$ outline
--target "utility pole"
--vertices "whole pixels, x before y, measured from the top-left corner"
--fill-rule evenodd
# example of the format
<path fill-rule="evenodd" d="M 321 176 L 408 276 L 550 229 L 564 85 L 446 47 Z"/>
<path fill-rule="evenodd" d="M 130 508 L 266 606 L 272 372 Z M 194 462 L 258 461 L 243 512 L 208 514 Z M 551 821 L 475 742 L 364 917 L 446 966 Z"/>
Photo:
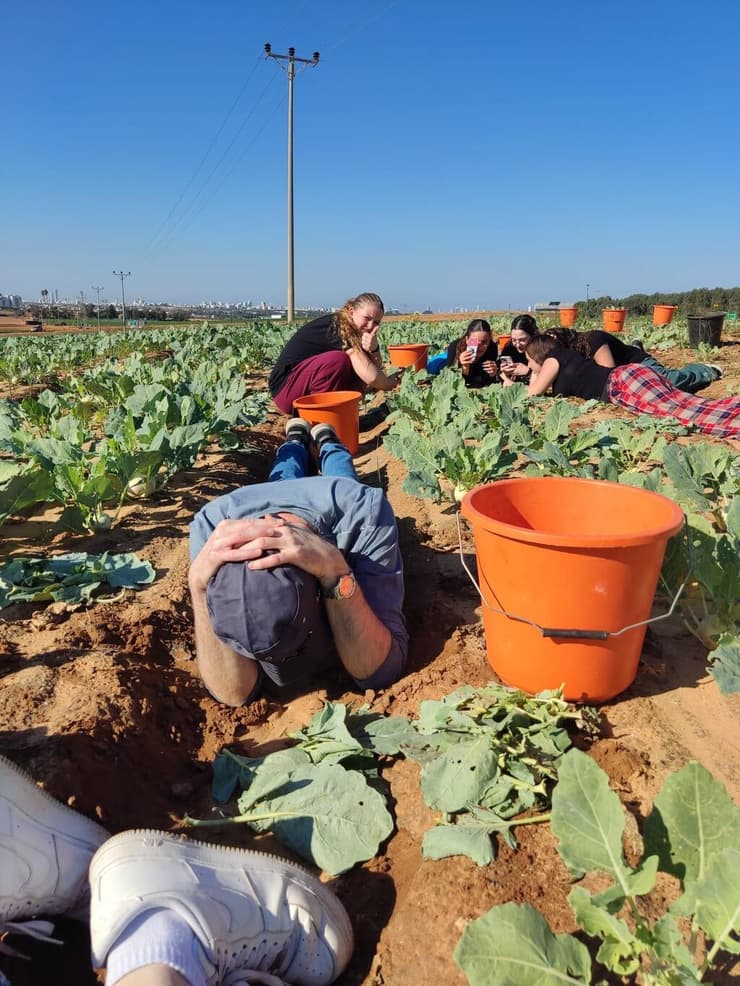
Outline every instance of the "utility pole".
<path fill-rule="evenodd" d="M 126 312 L 125 303 L 124 282 L 124 278 L 130 276 L 131 272 L 126 272 L 113 270 L 113 275 L 120 278 L 121 282 L 122 308 L 123 329 L 125 330 L 126 326 Z"/>
<path fill-rule="evenodd" d="M 273 53 L 270 44 L 266 42 L 264 49 L 266 57 L 275 59 L 279 64 L 284 60 L 287 64 L 288 90 L 288 163 L 287 180 L 288 192 L 287 201 L 288 274 L 287 297 L 287 321 L 293 321 L 295 314 L 294 289 L 294 233 L 293 210 L 293 82 L 295 75 L 295 63 L 314 66 L 319 64 L 319 51 L 314 52 L 311 59 L 299 58 L 295 56 L 295 48 L 289 47 L 287 55 Z"/>
<path fill-rule="evenodd" d="M 588 282 L 586 285 L 586 314 L 588 315 L 590 311 L 589 306 L 589 291 L 590 285 Z"/>
<path fill-rule="evenodd" d="M 97 297 L 97 328 L 100 332 L 100 293 L 102 289 L 103 291 L 103 286 L 97 286 L 93 285 L 92 290 L 96 291 Z"/>

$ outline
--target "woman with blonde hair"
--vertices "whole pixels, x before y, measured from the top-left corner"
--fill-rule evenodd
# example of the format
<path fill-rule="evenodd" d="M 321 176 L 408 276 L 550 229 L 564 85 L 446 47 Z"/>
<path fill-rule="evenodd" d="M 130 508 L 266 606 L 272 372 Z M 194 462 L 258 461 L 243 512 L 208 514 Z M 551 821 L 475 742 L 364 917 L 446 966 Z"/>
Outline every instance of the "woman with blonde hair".
<path fill-rule="evenodd" d="M 268 385 L 275 404 L 283 413 L 292 414 L 294 401 L 309 394 L 346 390 L 393 390 L 400 381 L 400 370 L 387 375 L 383 371 L 378 339 L 378 332 L 384 313 L 384 303 L 376 293 L 365 292 L 349 300 L 336 312 L 323 315 L 306 323 L 289 339 L 279 356 L 269 378 Z"/>

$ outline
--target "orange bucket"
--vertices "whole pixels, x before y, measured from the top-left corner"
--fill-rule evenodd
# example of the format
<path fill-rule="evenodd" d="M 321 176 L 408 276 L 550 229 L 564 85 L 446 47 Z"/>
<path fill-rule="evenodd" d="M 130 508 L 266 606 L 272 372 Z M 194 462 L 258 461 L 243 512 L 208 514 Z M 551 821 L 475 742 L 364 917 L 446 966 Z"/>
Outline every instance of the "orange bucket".
<path fill-rule="evenodd" d="M 626 689 L 635 678 L 646 627 L 633 625 L 649 619 L 667 541 L 683 526 L 683 512 L 675 502 L 658 494 L 612 482 L 571 478 L 537 477 L 504 480 L 472 489 L 462 500 L 462 515 L 472 523 L 488 660 L 503 682 L 531 693 L 564 685 L 564 695 L 570 701 L 604 702 Z"/>
<path fill-rule="evenodd" d="M 561 327 L 572 327 L 576 321 L 578 313 L 578 308 L 575 306 L 569 306 L 559 308 L 559 318 Z"/>
<path fill-rule="evenodd" d="M 511 337 L 509 333 L 498 336 L 497 344 L 499 352 L 511 341 Z"/>
<path fill-rule="evenodd" d="M 352 455 L 357 454 L 359 443 L 359 404 L 362 394 L 356 391 L 337 391 L 309 395 L 295 400 L 293 405 L 299 416 L 312 424 L 327 423 L 333 427 L 338 437 Z"/>
<path fill-rule="evenodd" d="M 677 306 L 671 305 L 659 305 L 657 304 L 653 306 L 653 325 L 663 325 L 670 324 L 674 316 Z"/>
<path fill-rule="evenodd" d="M 388 345 L 388 349 L 391 365 L 398 367 L 413 367 L 415 372 L 426 368 L 428 355 L 429 345 L 425 344 L 400 344 L 398 345 Z"/>
<path fill-rule="evenodd" d="M 624 307 L 619 309 L 602 309 L 603 325 L 605 331 L 617 333 L 622 331 L 626 317 L 627 311 Z"/>

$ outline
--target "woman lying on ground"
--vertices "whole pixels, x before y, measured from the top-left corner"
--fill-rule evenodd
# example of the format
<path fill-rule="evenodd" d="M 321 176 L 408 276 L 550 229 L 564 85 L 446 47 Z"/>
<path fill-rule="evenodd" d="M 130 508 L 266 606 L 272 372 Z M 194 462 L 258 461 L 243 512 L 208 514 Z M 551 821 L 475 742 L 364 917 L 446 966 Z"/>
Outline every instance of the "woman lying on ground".
<path fill-rule="evenodd" d="M 580 332 L 571 329 L 555 328 L 546 331 L 561 345 L 574 350 L 591 359 L 600 365 L 609 368 L 631 364 L 639 364 L 648 367 L 667 379 L 676 389 L 694 394 L 722 377 L 721 367 L 712 364 L 690 363 L 679 369 L 672 369 L 665 366 L 644 350 L 641 343 L 626 344 L 613 334 L 600 330 Z"/>
<path fill-rule="evenodd" d="M 492 336 L 490 324 L 486 320 L 478 318 L 471 321 L 462 337 L 450 343 L 447 351 L 446 366 L 460 368 L 467 388 L 482 388 L 499 380 L 497 362 L 498 350 L 497 345 Z"/>
<path fill-rule="evenodd" d="M 551 387 L 554 395 L 600 400 L 623 407 L 634 413 L 676 418 L 683 424 L 719 438 L 740 438 L 740 396 L 718 399 L 700 398 L 675 389 L 666 379 L 652 369 L 640 363 L 632 363 L 612 368 L 602 366 L 571 349 L 561 346 L 549 334 L 533 338 L 526 350 L 532 376 L 528 389 L 529 395 L 542 395 Z"/>
<path fill-rule="evenodd" d="M 511 324 L 510 341 L 502 348 L 499 365 L 504 385 L 508 385 L 514 382 L 526 382 L 529 377 L 530 372 L 526 356 L 526 348 L 531 339 L 539 333 L 535 318 L 527 313 L 515 317 Z"/>
<path fill-rule="evenodd" d="M 319 317 L 302 325 L 284 346 L 269 377 L 268 385 L 275 404 L 283 413 L 292 414 L 294 401 L 309 394 L 346 390 L 393 390 L 400 382 L 400 370 L 387 375 L 383 372 L 377 332 L 384 314 L 383 302 L 377 294 L 366 292 L 346 302 L 340 310 Z"/>

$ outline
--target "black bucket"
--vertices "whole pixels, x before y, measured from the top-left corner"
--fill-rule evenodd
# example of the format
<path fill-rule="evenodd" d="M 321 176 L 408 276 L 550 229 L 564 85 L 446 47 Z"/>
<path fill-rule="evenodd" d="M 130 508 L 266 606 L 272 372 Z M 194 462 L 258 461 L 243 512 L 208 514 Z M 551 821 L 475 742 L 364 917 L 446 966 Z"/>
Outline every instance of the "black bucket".
<path fill-rule="evenodd" d="M 721 334 L 725 313 L 719 313 L 687 315 L 689 344 L 696 348 L 702 343 L 717 347 L 720 346 Z"/>

